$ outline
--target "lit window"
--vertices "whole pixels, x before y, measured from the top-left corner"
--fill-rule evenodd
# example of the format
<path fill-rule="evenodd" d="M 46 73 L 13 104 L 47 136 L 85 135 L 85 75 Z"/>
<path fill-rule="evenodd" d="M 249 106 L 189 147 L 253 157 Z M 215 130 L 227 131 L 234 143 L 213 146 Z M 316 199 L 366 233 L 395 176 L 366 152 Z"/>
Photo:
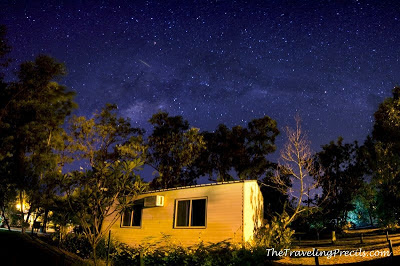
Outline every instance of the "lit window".
<path fill-rule="evenodd" d="M 131 208 L 126 210 L 123 214 L 121 220 L 121 227 L 139 227 L 141 226 L 142 214 L 142 206 L 140 205 L 135 205 Z"/>
<path fill-rule="evenodd" d="M 206 202 L 207 202 L 206 198 L 200 198 L 202 199 L 197 199 L 177 200 L 176 204 L 175 213 L 175 228 L 184 227 L 206 227 Z"/>

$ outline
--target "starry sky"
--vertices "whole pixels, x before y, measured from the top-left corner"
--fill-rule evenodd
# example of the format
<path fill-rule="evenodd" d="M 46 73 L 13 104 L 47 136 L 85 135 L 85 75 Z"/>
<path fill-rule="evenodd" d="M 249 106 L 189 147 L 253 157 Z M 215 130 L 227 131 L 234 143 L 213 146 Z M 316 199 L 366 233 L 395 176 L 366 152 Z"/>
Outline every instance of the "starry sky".
<path fill-rule="evenodd" d="M 48 54 L 65 63 L 69 74 L 60 82 L 77 92 L 78 115 L 89 115 L 108 102 L 118 104 L 120 114 L 131 119 L 134 124 L 149 129 L 147 120 L 160 109 L 187 118 L 192 126 L 211 131 L 220 123 L 245 126 L 250 120 L 267 115 L 277 120 L 280 128 L 294 124 L 293 115 L 299 113 L 315 151 L 322 145 L 342 135 L 346 141 L 363 140 L 372 128 L 373 114 L 382 100 L 391 95 L 391 90 L 400 80 L 400 3 L 396 1 L 288 1 L 284 0 L 268 1 L 91 1 L 0 1 L 0 24 L 7 25 L 9 42 L 13 46 L 11 71 L 21 62 L 32 59 L 39 54 Z M 278 144 L 284 141 L 281 135 Z"/>

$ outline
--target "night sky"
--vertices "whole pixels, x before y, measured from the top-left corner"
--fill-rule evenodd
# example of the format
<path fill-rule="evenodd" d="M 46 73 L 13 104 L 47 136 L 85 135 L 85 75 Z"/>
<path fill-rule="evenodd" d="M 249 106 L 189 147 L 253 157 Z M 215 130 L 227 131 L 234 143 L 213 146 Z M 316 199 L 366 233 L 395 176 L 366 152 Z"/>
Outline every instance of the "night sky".
<path fill-rule="evenodd" d="M 373 114 L 382 100 L 391 95 L 391 90 L 400 80 L 400 5 L 397 1 L 186 1 L 86 1 L 0 1 L 0 24 L 7 24 L 9 41 L 13 48 L 11 55 L 15 60 L 10 69 L 27 60 L 32 60 L 39 54 L 48 54 L 65 63 L 68 70 L 68 76 L 60 82 L 77 92 L 76 100 L 80 107 L 75 113 L 88 116 L 108 102 L 118 104 L 120 113 L 139 125 L 149 129 L 147 121 L 159 109 L 187 118 L 192 126 L 211 131 L 220 123 L 245 126 L 249 120 L 267 115 L 277 120 L 280 128 L 286 125 L 293 125 L 293 115 L 298 112 L 315 150 L 341 135 L 346 141 L 363 140 L 372 128 Z"/>

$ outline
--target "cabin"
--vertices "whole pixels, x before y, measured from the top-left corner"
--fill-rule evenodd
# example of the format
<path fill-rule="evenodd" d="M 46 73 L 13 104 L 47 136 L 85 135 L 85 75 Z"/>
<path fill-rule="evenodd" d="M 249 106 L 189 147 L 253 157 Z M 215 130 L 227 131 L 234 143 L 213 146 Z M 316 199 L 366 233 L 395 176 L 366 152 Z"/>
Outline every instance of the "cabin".
<path fill-rule="evenodd" d="M 152 191 L 139 195 L 135 201 L 134 206 L 121 215 L 121 219 L 112 226 L 111 233 L 113 238 L 128 245 L 133 246 L 160 242 L 166 236 L 175 243 L 184 246 L 192 246 L 201 242 L 205 244 L 226 241 L 239 244 L 243 244 L 253 239 L 255 228 L 262 226 L 263 216 L 263 198 L 257 180 L 246 180 L 244 181 L 236 181 L 197 185 Z M 109 217 L 104 222 L 105 227 L 113 217 Z"/>

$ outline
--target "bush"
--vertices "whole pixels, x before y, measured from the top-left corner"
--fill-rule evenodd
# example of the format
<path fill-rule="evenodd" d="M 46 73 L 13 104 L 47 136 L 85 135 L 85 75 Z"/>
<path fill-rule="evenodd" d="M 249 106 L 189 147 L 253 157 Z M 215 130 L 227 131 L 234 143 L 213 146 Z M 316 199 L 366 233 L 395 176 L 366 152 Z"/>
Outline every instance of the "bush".
<path fill-rule="evenodd" d="M 161 241 L 152 243 L 148 240 L 147 244 L 134 248 L 114 240 L 111 241 L 110 250 L 110 259 L 113 266 L 126 265 L 140 265 L 140 259 L 147 265 L 188 265 L 192 266 L 203 265 L 229 266 L 244 265 L 270 265 L 272 257 L 267 257 L 266 246 L 253 245 L 246 248 L 227 242 L 222 242 L 206 245 L 202 241 L 197 245 L 189 247 L 183 247 L 178 243 L 174 243 L 169 236 L 164 236 Z M 89 243 L 83 234 L 79 234 L 69 233 L 60 244 L 60 247 L 85 259 L 91 259 L 92 249 Z M 107 240 L 102 240 L 97 247 L 96 251 L 98 258 L 105 259 L 107 255 Z M 58 239 L 54 238 L 52 243 L 58 243 Z"/>
<path fill-rule="evenodd" d="M 92 258 L 92 253 L 93 249 L 84 234 L 69 233 L 64 237 L 62 241 L 59 240 L 60 234 L 54 234 L 52 239 L 50 244 L 57 245 L 61 248 L 65 250 L 75 254 L 84 259 Z M 97 258 L 105 259 L 107 255 L 107 244 L 105 239 L 102 239 L 99 243 L 96 248 L 96 252 Z M 113 247 L 111 245 L 110 249 Z"/>
<path fill-rule="evenodd" d="M 132 248 L 129 246 L 123 243 L 115 242 L 117 241 L 112 241 L 112 246 L 110 249 L 110 258 L 112 259 L 113 263 L 114 266 L 133 265 L 139 265 L 140 258 L 140 254 L 139 250 Z"/>
<path fill-rule="evenodd" d="M 389 222 L 391 223 L 387 223 L 385 226 L 385 230 L 386 229 L 391 232 L 394 233 L 392 232 L 396 232 L 399 227 L 397 223 L 395 222 Z"/>
<path fill-rule="evenodd" d="M 140 254 L 142 254 L 142 259 L 145 265 L 189 265 L 193 266 L 202 265 L 217 265 L 226 266 L 230 265 L 234 266 L 239 265 L 267 265 L 271 264 L 270 257 L 267 257 L 266 249 L 261 247 L 243 248 L 227 242 L 221 242 L 209 245 L 200 244 L 186 248 L 170 242 L 163 246 L 153 244 L 132 248 L 125 244 L 113 241 L 113 246 L 110 255 L 115 266 L 122 265 L 139 265 L 140 259 Z"/>
<path fill-rule="evenodd" d="M 255 238 L 254 242 L 256 247 L 270 248 L 274 248 L 276 250 L 282 250 L 290 247 L 292 241 L 292 237 L 294 233 L 294 231 L 287 227 L 285 225 L 289 218 L 285 211 L 282 215 L 276 216 L 272 218 L 270 223 L 265 226 L 260 228 L 256 231 Z"/>
<path fill-rule="evenodd" d="M 71 233 L 66 235 L 64 240 L 60 243 L 60 248 L 64 249 L 81 257 L 85 259 L 89 259 L 92 252 L 92 248 L 89 242 L 83 234 L 75 234 Z"/>

